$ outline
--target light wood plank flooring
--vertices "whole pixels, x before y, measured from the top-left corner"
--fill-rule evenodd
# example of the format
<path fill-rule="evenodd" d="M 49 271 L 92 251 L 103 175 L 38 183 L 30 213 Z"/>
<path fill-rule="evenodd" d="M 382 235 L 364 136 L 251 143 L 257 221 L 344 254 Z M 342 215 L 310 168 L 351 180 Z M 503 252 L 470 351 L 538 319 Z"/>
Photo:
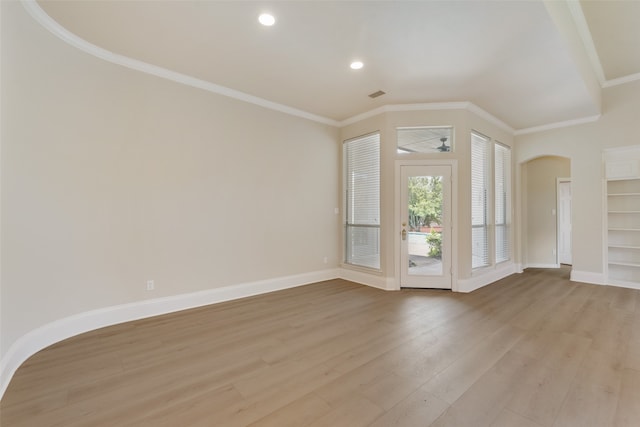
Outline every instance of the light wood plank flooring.
<path fill-rule="evenodd" d="M 570 282 L 568 269 L 525 271 L 469 294 L 414 290 L 385 292 L 340 280 L 335 280 L 110 327 L 66 340 L 34 355 L 18 370 L 0 405 L 1 427 L 78 426 L 257 426 L 294 427 L 425 426 L 519 427 L 564 426 L 640 426 L 640 291 Z"/>

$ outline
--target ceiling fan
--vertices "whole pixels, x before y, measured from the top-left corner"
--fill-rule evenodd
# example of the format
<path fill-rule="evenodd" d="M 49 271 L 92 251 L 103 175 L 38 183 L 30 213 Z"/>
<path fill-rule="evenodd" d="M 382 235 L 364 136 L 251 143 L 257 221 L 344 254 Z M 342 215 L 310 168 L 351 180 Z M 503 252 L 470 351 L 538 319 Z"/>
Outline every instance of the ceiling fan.
<path fill-rule="evenodd" d="M 446 145 L 447 137 L 443 137 L 439 139 L 442 143 L 443 144 L 435 148 L 439 151 L 442 152 L 450 152 L 451 147 Z"/>

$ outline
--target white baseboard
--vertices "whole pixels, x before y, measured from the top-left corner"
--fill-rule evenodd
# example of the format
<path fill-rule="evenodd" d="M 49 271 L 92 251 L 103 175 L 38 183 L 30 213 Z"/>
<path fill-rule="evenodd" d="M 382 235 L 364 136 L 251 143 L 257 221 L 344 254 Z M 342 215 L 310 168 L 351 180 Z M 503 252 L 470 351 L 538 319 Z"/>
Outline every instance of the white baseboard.
<path fill-rule="evenodd" d="M 572 268 L 570 276 L 570 280 L 572 281 L 585 283 L 602 285 L 605 284 L 604 274 L 600 273 L 581 271 L 576 270 Z M 537 264 L 529 264 L 524 268 L 560 268 L 560 264 Z M 612 285 L 617 286 L 624 286 L 617 283 L 612 283 Z"/>
<path fill-rule="evenodd" d="M 614 279 L 611 279 L 611 278 L 606 281 L 606 285 L 626 288 L 640 290 L 640 283 Z"/>
<path fill-rule="evenodd" d="M 593 284 L 597 284 L 601 285 L 605 283 L 604 273 L 599 273 L 582 271 L 578 271 L 574 269 L 571 271 L 570 280 L 573 281 Z"/>
<path fill-rule="evenodd" d="M 400 289 L 395 285 L 395 279 L 382 276 L 346 268 L 342 268 L 338 270 L 339 278 L 372 287 L 384 290 L 396 290 Z"/>
<path fill-rule="evenodd" d="M 560 264 L 554 263 L 547 264 L 543 263 L 530 263 L 525 266 L 525 268 L 536 268 L 549 269 L 560 268 Z"/>
<path fill-rule="evenodd" d="M 241 298 L 338 278 L 338 269 L 328 269 L 319 271 L 234 285 L 197 292 L 141 301 L 89 311 L 54 321 L 29 332 L 14 342 L 0 362 L 0 399 L 4 394 L 11 379 L 20 365 L 35 353 L 55 343 L 79 334 L 100 328 L 125 322 Z"/>
<path fill-rule="evenodd" d="M 509 262 L 507 263 L 498 265 L 496 268 L 486 269 L 476 272 L 476 274 L 467 279 L 459 279 L 455 291 L 466 293 L 471 292 L 487 285 L 508 276 L 517 272 L 517 268 L 515 264 Z"/>

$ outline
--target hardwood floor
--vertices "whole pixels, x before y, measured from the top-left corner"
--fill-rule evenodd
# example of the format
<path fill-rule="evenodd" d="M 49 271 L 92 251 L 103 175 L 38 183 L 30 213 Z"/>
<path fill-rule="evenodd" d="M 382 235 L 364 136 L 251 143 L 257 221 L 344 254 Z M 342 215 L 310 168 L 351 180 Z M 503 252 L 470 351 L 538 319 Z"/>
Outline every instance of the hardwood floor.
<path fill-rule="evenodd" d="M 34 355 L 16 373 L 0 405 L 1 427 L 36 426 L 224 426 L 299 427 L 418 426 L 529 427 L 552 426 L 640 426 L 640 291 L 570 282 L 567 269 L 555 270 L 527 270 L 469 294 L 412 290 L 386 292 L 339 280 L 335 280 L 105 328 L 61 342 Z"/>

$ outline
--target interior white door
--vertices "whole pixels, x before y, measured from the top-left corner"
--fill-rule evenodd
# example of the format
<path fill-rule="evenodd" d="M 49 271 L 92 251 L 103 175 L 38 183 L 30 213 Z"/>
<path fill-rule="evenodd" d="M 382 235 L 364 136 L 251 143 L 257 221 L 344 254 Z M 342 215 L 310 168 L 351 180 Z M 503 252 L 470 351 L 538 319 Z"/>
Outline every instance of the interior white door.
<path fill-rule="evenodd" d="M 401 252 L 400 256 L 401 268 L 400 275 L 401 287 L 452 289 L 451 260 L 452 247 L 451 224 L 451 165 L 405 165 L 400 167 L 401 198 Z"/>
<path fill-rule="evenodd" d="M 561 264 L 572 264 L 572 254 L 571 235 L 572 231 L 571 212 L 571 181 L 559 181 L 558 184 L 558 262 Z"/>

